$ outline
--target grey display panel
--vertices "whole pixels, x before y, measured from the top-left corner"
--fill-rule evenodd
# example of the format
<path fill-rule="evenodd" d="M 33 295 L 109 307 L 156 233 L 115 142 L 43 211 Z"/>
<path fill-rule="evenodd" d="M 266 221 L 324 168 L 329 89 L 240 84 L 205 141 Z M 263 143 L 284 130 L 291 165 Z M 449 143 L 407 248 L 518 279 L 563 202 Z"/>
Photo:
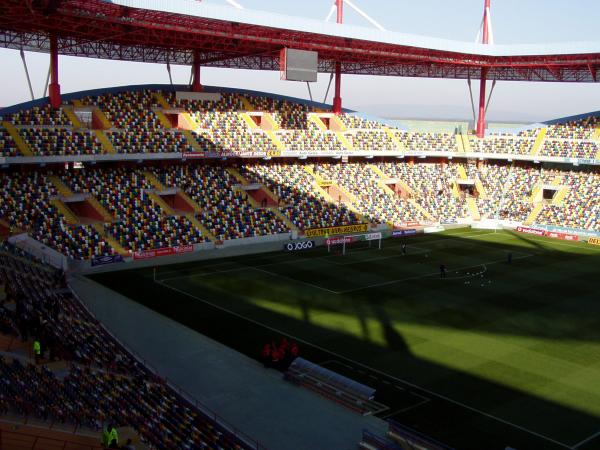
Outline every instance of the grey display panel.
<path fill-rule="evenodd" d="M 318 66 L 318 53 L 316 52 L 291 49 L 285 49 L 285 65 L 284 80 L 297 81 L 316 82 L 317 80 Z"/>

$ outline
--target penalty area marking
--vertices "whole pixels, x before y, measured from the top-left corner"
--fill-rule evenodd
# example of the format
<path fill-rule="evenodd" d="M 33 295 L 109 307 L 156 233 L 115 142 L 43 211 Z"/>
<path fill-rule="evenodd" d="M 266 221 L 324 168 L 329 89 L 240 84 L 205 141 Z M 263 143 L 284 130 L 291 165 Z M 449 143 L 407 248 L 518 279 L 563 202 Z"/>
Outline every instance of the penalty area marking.
<path fill-rule="evenodd" d="M 304 343 L 342 360 L 346 361 L 380 375 L 396 381 L 405 385 L 446 401 L 504 424 L 520 430 L 547 441 L 568 449 L 572 449 L 573 447 L 544 435 L 508 421 L 456 400 L 417 385 L 407 380 L 396 377 L 340 354 L 322 347 L 319 345 L 293 335 L 289 333 L 270 326 L 248 317 L 196 296 L 185 291 L 174 287 L 159 281 L 155 281 L 156 283 L 183 295 L 206 304 L 212 307 L 259 326 L 281 335 L 286 336 L 298 342 Z M 592 439 L 595 436 L 585 439 L 584 443 Z M 581 443 L 576 445 L 582 445 Z"/>
<path fill-rule="evenodd" d="M 379 287 L 390 285 L 402 282 L 432 277 L 441 274 L 437 271 L 425 274 L 408 277 L 396 280 L 392 280 L 380 283 L 347 290 L 336 292 L 339 294 L 343 294 Z M 484 263 L 456 268 L 448 269 L 448 272 L 457 271 L 497 264 L 506 262 L 506 258 L 501 260 L 497 260 Z M 524 254 L 521 256 L 513 257 L 513 260 L 523 259 L 536 256 L 532 254 Z M 461 279 L 459 278 L 446 278 L 447 280 L 456 279 Z"/>

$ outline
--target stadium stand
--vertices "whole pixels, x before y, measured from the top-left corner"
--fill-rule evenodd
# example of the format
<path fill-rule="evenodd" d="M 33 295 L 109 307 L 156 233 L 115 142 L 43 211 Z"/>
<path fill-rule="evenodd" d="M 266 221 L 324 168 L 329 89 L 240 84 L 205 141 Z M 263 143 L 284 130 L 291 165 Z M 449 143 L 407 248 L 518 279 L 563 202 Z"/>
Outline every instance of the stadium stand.
<path fill-rule="evenodd" d="M 69 129 L 61 128 L 21 128 L 20 132 L 23 139 L 29 146 L 32 151 L 35 155 L 45 156 L 62 155 L 82 155 L 99 154 L 103 153 L 103 148 L 96 135 L 88 131 L 73 131 Z"/>
<path fill-rule="evenodd" d="M 249 202 L 248 195 L 240 190 L 235 190 L 236 181 L 224 168 L 213 166 L 172 166 L 167 168 L 156 169 L 152 171 L 165 186 L 182 188 L 200 207 L 202 212 L 199 217 L 202 223 L 221 241 L 239 238 L 252 237 L 273 234 L 288 233 L 289 229 L 273 212 L 265 208 L 253 208 Z"/>
<path fill-rule="evenodd" d="M 206 241 L 199 230 L 185 217 L 166 216 L 160 205 L 153 199 L 149 192 L 155 189 L 144 177 L 142 172 L 131 169 L 119 168 L 121 169 L 107 169 L 85 170 L 74 172 L 66 172 L 62 174 L 62 180 L 74 193 L 88 193 L 93 195 L 118 221 L 105 225 L 106 231 L 117 239 L 124 248 L 135 251 L 194 244 Z"/>

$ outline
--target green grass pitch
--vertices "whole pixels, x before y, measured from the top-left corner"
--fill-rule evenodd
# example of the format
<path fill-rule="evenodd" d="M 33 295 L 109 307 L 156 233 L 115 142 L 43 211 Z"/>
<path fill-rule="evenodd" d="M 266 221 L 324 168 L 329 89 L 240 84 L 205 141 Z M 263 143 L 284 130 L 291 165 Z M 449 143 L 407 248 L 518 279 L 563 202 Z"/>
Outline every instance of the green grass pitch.
<path fill-rule="evenodd" d="M 390 407 L 380 415 L 408 424 L 458 448 L 501 449 L 509 445 L 521 450 L 525 448 L 600 448 L 600 404 L 600 249 L 587 244 L 554 240 L 510 232 L 464 229 L 383 242 L 383 248 L 350 248 L 349 255 L 328 254 L 325 247 L 298 253 L 271 253 L 161 267 L 153 284 L 151 268 L 95 276 L 99 281 L 168 316 L 257 358 L 263 343 L 287 334 L 300 342 L 303 356 L 378 388 L 378 400 Z M 447 279 L 440 279 L 439 264 L 448 266 Z M 408 243 L 408 255 L 401 254 L 400 242 Z M 507 253 L 513 253 L 512 265 L 507 262 Z"/>

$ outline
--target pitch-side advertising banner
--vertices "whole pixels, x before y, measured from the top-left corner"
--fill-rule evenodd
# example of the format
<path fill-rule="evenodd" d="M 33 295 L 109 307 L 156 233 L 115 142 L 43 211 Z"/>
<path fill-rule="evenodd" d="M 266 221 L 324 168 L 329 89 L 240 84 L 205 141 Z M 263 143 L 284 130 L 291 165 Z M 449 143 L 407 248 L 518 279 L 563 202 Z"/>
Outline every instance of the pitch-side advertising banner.
<path fill-rule="evenodd" d="M 309 229 L 305 230 L 305 235 L 310 238 L 315 237 L 333 235 L 349 234 L 356 233 L 364 233 L 368 231 L 368 224 L 358 224 L 356 225 L 351 225 L 334 227 L 318 228 Z"/>
<path fill-rule="evenodd" d="M 142 251 L 134 252 L 133 255 L 134 260 L 146 259 L 150 259 L 160 257 L 174 255 L 184 253 L 189 253 L 193 252 L 193 245 L 185 245 L 187 246 L 171 247 L 164 248 Z"/>
<path fill-rule="evenodd" d="M 600 238 L 591 237 L 590 239 L 589 237 L 588 244 L 599 246 L 600 246 Z"/>

